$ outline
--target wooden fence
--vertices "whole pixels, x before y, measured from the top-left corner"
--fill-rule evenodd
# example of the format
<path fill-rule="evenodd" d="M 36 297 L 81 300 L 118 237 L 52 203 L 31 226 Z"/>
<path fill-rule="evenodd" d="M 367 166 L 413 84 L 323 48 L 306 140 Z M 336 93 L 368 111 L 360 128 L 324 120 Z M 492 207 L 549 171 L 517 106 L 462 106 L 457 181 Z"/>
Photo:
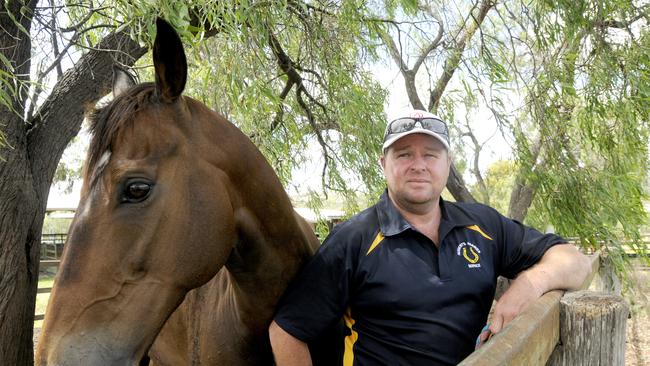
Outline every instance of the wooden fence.
<path fill-rule="evenodd" d="M 47 260 L 55 260 L 60 258 L 62 254 L 64 245 L 68 234 L 42 234 L 41 241 L 40 258 Z"/>
<path fill-rule="evenodd" d="M 564 291 L 556 291 L 546 293 L 482 347 L 473 353 L 459 365 L 466 366 L 525 365 L 562 365 L 587 364 L 603 365 L 608 363 L 591 363 L 583 358 L 576 363 L 567 352 L 584 352 L 578 346 L 573 350 L 566 349 L 567 344 L 582 344 L 574 341 L 570 338 L 590 337 L 594 334 L 579 334 L 587 329 L 584 325 L 576 327 L 582 329 L 569 329 L 572 325 L 565 325 L 565 320 L 571 318 L 570 309 L 562 306 Z M 587 339 L 586 343 L 592 342 L 596 346 L 605 348 L 610 347 L 612 353 L 617 353 L 610 358 L 615 360 L 612 365 L 624 365 L 625 331 L 625 320 L 627 316 L 627 307 L 620 296 L 604 294 L 620 304 L 617 308 L 618 314 L 617 322 L 618 334 L 606 334 L 603 340 L 597 339 Z M 592 272 L 580 288 L 588 289 L 597 273 L 602 281 L 609 275 L 602 271 L 599 254 L 590 255 L 592 266 Z M 594 293 L 598 301 L 602 302 L 603 293 Z M 601 323 L 607 322 L 600 318 Z M 583 314 L 580 318 L 587 318 Z M 597 353 L 596 357 L 603 356 Z M 590 357 L 588 354 L 581 357 Z M 579 292 L 582 296 L 585 292 Z M 608 341 L 609 345 L 604 344 Z"/>
<path fill-rule="evenodd" d="M 60 263 L 60 260 L 56 259 L 57 260 L 40 260 L 39 271 L 48 268 L 58 267 Z M 37 290 L 37 294 L 50 293 L 52 289 L 52 287 L 46 287 L 44 288 L 38 288 Z M 34 319 L 36 321 L 45 319 L 44 318 L 44 314 L 35 314 Z"/>

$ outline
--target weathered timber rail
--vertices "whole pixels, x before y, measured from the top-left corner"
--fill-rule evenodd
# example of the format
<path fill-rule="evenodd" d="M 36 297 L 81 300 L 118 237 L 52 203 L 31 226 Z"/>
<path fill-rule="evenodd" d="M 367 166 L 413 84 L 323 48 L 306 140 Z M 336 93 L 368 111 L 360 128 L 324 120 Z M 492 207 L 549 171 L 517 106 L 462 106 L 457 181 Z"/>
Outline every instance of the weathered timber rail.
<path fill-rule="evenodd" d="M 467 366 L 523 365 L 546 365 L 554 351 L 560 342 L 560 301 L 565 291 L 554 290 L 547 293 L 526 309 L 521 315 L 516 318 L 500 332 L 492 337 L 490 341 L 474 352 L 458 365 Z M 600 255 L 597 253 L 590 256 L 593 271 L 580 288 L 587 289 L 600 269 Z"/>

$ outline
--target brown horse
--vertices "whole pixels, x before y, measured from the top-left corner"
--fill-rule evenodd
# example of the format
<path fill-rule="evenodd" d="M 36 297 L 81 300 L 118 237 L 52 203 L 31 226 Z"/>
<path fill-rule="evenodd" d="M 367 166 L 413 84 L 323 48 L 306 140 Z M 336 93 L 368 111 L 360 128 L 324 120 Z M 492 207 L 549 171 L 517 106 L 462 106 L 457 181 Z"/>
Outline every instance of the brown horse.
<path fill-rule="evenodd" d="M 93 115 L 93 136 L 85 166 L 81 200 L 69 233 L 61 265 L 48 306 L 36 358 L 37 365 L 137 365 L 148 353 L 154 365 L 267 365 L 273 363 L 267 332 L 277 301 L 290 280 L 312 253 L 318 242 L 310 228 L 295 212 L 275 173 L 254 145 L 232 124 L 196 100 L 181 95 L 185 85 L 187 66 L 181 41 L 170 25 L 159 19 L 153 54 L 157 82 L 138 85 L 127 90 Z"/>

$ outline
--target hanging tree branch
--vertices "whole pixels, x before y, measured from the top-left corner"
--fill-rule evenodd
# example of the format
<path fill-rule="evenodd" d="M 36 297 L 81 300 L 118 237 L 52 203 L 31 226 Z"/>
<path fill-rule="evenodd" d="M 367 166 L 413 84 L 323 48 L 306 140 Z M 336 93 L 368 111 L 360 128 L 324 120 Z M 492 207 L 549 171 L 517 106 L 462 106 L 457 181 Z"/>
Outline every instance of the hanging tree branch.
<path fill-rule="evenodd" d="M 442 20 L 434 15 L 430 8 L 427 12 L 439 22 L 438 34 L 427 46 L 423 48 L 416 60 L 414 66 L 410 69 L 402 57 L 403 52 L 395 43 L 387 32 L 379 28 L 378 33 L 387 47 L 392 59 L 399 67 L 404 80 L 409 101 L 414 108 L 432 111 L 437 109 L 439 100 L 455 71 L 458 67 L 463 53 L 468 42 L 479 28 L 489 11 L 495 4 L 495 0 L 484 0 L 478 8 L 478 12 L 475 16 L 473 12 L 476 6 L 471 9 L 469 17 L 473 20 L 466 29 L 462 37 L 456 43 L 451 54 L 445 62 L 442 75 L 438 80 L 435 87 L 430 94 L 429 106 L 426 108 L 419 97 L 415 83 L 417 73 L 429 54 L 435 50 L 441 43 L 444 31 L 444 26 Z M 452 163 L 447 187 L 457 201 L 468 202 L 475 202 L 475 200 L 467 189 L 461 175 Z M 399 27 L 396 26 L 399 40 Z M 395 25 L 398 23 L 390 23 Z"/>
<path fill-rule="evenodd" d="M 410 101 L 414 108 L 425 110 L 424 105 L 419 97 L 415 83 L 415 78 L 419 69 L 426 58 L 431 52 L 437 48 L 444 33 L 444 26 L 441 20 L 437 20 L 439 24 L 437 36 L 425 47 L 417 58 L 413 68 L 409 68 L 402 56 L 403 53 L 401 47 L 398 48 L 392 38 L 387 32 L 380 28 L 378 32 L 381 38 L 387 47 L 392 58 L 399 67 L 405 83 L 405 87 Z M 400 29 L 396 25 L 398 41 L 400 38 Z"/>
<path fill-rule="evenodd" d="M 330 187 L 326 183 L 326 178 L 327 168 L 329 163 L 332 159 L 328 152 L 328 147 L 316 125 L 313 114 L 311 110 L 307 105 L 302 97 L 305 92 L 304 88 L 301 86 L 299 86 L 297 92 L 297 99 L 298 103 L 306 114 L 308 122 L 314 131 L 318 142 L 323 152 L 324 156 L 324 161 L 323 168 L 321 174 L 321 180 L 323 187 Z"/>
<path fill-rule="evenodd" d="M 285 86 L 283 90 L 280 94 L 280 101 L 278 104 L 278 109 L 275 115 L 272 123 L 270 128 L 270 132 L 273 132 L 282 122 L 284 114 L 284 108 L 283 103 L 295 83 L 292 79 L 288 79 Z"/>
<path fill-rule="evenodd" d="M 472 13 L 473 22 L 471 23 L 460 40 L 458 41 L 449 57 L 445 62 L 443 69 L 443 73 L 430 95 L 429 104 L 429 110 L 436 111 L 439 104 L 440 99 L 453 75 L 458 67 L 463 53 L 467 44 L 482 23 L 490 9 L 492 9 L 496 3 L 495 0 L 483 0 L 479 9 L 478 14 L 474 17 Z"/>
<path fill-rule="evenodd" d="M 288 93 L 290 89 L 289 85 L 296 85 L 296 100 L 305 114 L 308 122 L 315 135 L 324 155 L 324 164 L 321 177 L 323 183 L 323 187 L 328 187 L 325 183 L 325 179 L 328 165 L 332 158 L 329 154 L 330 147 L 328 145 L 322 135 L 322 130 L 317 124 L 312 110 L 302 96 L 306 96 L 310 102 L 318 106 L 327 117 L 328 112 L 326 107 L 312 96 L 305 87 L 302 77 L 298 71 L 298 68 L 289 55 L 285 52 L 280 43 L 273 33 L 269 29 L 269 35 L 268 37 L 272 52 L 276 58 L 278 65 L 288 78 L 288 83 L 284 90 Z"/>
<path fill-rule="evenodd" d="M 474 155 L 471 170 L 476 179 L 480 190 L 483 196 L 483 203 L 489 205 L 490 203 L 490 197 L 488 188 L 482 175 L 479 168 L 479 163 L 480 155 L 483 145 L 478 140 L 474 134 L 471 130 L 467 124 L 468 131 L 462 134 L 462 136 L 466 136 L 470 138 L 474 146 Z"/>

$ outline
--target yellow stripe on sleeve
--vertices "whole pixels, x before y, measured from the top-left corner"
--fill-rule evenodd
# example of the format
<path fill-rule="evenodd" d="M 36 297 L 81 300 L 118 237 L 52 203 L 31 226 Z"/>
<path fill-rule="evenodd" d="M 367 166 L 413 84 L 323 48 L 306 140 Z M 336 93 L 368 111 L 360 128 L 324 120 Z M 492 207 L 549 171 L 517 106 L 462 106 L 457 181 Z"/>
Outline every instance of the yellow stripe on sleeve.
<path fill-rule="evenodd" d="M 379 232 L 373 241 L 368 250 L 366 255 L 370 254 L 380 243 L 382 240 L 383 242 L 384 237 L 381 232 Z"/>
<path fill-rule="evenodd" d="M 349 306 L 344 316 L 346 328 L 347 326 L 350 331 L 350 335 L 346 336 L 344 341 L 345 351 L 344 349 L 343 366 L 353 366 L 354 358 L 353 347 L 358 338 L 358 333 L 352 328 L 355 322 L 351 315 L 351 310 Z"/>

